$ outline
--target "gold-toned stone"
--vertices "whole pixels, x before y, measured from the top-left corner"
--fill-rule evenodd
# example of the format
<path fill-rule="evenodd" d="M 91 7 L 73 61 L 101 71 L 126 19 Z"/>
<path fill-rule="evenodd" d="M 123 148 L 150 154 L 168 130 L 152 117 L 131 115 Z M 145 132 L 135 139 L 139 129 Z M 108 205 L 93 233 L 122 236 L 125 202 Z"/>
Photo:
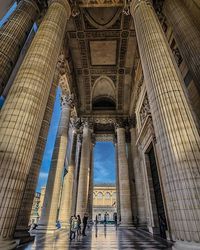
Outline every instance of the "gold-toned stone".
<path fill-rule="evenodd" d="M 172 233 L 177 240 L 194 241 L 199 242 L 200 237 L 199 232 L 200 216 L 199 200 L 200 194 L 199 189 L 200 179 L 199 171 L 200 161 L 200 142 L 198 132 L 189 106 L 183 90 L 183 80 L 181 76 L 163 32 L 155 13 L 152 7 L 144 1 L 133 1 L 138 3 L 137 9 L 131 8 L 131 12 L 134 18 L 137 38 L 147 91 L 150 106 L 154 125 L 157 144 L 159 151 L 159 159 L 161 163 L 160 169 L 164 192 L 166 195 L 166 202 Z"/>
<path fill-rule="evenodd" d="M 21 50 L 28 36 L 33 24 L 37 17 L 39 13 L 39 8 L 34 0 L 23 0 L 19 2 L 17 8 L 9 19 L 0 30 L 0 95 L 1 95 L 5 87 L 19 56 Z"/>
<path fill-rule="evenodd" d="M 0 196 L 2 197 L 0 205 L 0 249 L 6 249 L 7 240 L 12 239 L 19 210 L 26 182 L 34 153 L 42 122 L 50 90 L 52 80 L 63 38 L 67 21 L 69 17 L 68 12 L 59 4 L 52 2 L 43 21 L 40 26 L 38 31 L 31 45 L 12 86 L 0 114 L 0 170 L 1 174 L 0 179 Z"/>

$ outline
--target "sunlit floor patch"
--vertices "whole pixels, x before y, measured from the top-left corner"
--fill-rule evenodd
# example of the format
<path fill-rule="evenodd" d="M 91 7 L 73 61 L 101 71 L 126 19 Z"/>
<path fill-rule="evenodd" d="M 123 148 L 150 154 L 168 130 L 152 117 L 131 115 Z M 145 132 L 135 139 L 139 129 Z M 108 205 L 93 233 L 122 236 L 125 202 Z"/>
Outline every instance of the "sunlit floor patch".
<path fill-rule="evenodd" d="M 117 229 L 113 226 L 93 226 L 92 229 L 87 229 L 87 236 L 83 237 L 82 236 L 71 241 L 69 239 L 69 233 L 65 231 L 61 231 L 54 234 L 47 234 L 39 235 L 35 238 L 35 242 L 21 247 L 17 249 L 22 250 L 43 250 L 41 249 L 50 250 L 57 250 L 80 249 L 93 249 L 102 250 L 115 249 L 119 250 L 124 249 L 151 250 L 155 249 L 172 250 L 165 242 L 158 241 L 140 231 L 130 228 L 119 228 Z"/>

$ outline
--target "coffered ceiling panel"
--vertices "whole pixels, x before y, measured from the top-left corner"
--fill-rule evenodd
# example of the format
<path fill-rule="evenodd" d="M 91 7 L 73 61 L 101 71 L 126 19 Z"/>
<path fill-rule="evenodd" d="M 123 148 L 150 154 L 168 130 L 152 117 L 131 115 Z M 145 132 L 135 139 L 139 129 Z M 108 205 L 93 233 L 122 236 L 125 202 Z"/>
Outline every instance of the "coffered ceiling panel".
<path fill-rule="evenodd" d="M 135 58 L 137 46 L 134 27 L 132 17 L 123 13 L 123 8 L 119 7 L 122 5 L 116 5 L 116 7 L 108 8 L 91 8 L 91 4 L 89 8 L 79 8 L 79 15 L 70 19 L 67 29 L 68 42 L 74 68 L 74 72 L 78 91 L 78 95 L 80 107 L 79 108 L 80 115 L 94 114 L 96 111 L 92 109 L 92 95 L 93 87 L 97 79 L 101 77 L 108 77 L 112 81 L 115 91 L 115 95 L 116 109 L 111 113 L 122 114 L 126 114 L 128 111 L 128 107 L 130 100 L 130 90 L 131 82 L 133 79 Z M 99 1 L 93 1 L 96 3 Z"/>

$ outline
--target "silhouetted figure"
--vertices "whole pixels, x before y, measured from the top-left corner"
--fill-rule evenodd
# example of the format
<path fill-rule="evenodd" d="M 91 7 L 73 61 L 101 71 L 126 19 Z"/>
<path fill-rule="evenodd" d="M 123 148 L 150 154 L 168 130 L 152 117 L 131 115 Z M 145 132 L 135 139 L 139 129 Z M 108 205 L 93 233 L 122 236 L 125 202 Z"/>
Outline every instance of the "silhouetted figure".
<path fill-rule="evenodd" d="M 96 226 L 98 223 L 98 216 L 96 214 L 95 221 Z"/>
<path fill-rule="evenodd" d="M 117 213 L 115 213 L 114 216 L 114 221 L 116 227 L 117 225 Z"/>
<path fill-rule="evenodd" d="M 86 214 L 85 212 L 82 222 L 83 222 L 83 226 L 82 235 L 85 236 L 86 236 L 85 232 L 87 224 L 88 218 L 87 212 Z"/>
<path fill-rule="evenodd" d="M 78 224 L 77 237 L 81 235 L 81 220 L 80 215 L 77 215 Z"/>
<path fill-rule="evenodd" d="M 107 213 L 105 213 L 104 216 L 104 225 L 108 224 L 107 223 Z"/>

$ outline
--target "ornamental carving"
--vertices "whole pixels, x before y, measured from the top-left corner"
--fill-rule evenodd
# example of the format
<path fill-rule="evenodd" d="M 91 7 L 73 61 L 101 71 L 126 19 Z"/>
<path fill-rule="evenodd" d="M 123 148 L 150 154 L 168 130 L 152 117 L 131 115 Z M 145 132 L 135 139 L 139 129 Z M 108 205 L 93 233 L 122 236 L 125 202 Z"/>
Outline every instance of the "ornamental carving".
<path fill-rule="evenodd" d="M 151 115 L 150 107 L 147 95 L 146 93 L 141 107 L 140 112 L 139 111 L 141 125 L 143 125 L 146 119 L 149 115 Z"/>
<path fill-rule="evenodd" d="M 62 108 L 68 105 L 69 106 L 72 108 L 74 107 L 74 95 L 72 94 L 65 94 L 61 96 L 61 102 Z"/>

